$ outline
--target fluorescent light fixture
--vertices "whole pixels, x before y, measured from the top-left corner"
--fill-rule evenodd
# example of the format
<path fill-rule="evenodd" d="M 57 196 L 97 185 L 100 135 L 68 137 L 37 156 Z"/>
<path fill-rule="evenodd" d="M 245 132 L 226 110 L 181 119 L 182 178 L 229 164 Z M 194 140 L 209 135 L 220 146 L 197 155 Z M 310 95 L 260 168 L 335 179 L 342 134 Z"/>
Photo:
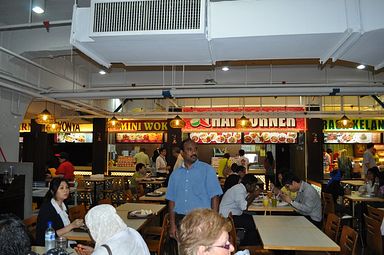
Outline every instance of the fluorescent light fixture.
<path fill-rule="evenodd" d="M 222 71 L 229 71 L 229 67 L 227 66 L 223 66 L 222 69 Z"/>
<path fill-rule="evenodd" d="M 33 0 L 32 7 L 32 11 L 38 14 L 40 14 L 44 13 L 45 9 L 45 0 Z"/>
<path fill-rule="evenodd" d="M 99 73 L 101 75 L 105 75 L 106 73 L 106 71 L 104 70 L 100 70 Z"/>
<path fill-rule="evenodd" d="M 360 70 L 364 69 L 367 67 L 365 65 L 361 64 L 356 67 L 356 68 Z"/>

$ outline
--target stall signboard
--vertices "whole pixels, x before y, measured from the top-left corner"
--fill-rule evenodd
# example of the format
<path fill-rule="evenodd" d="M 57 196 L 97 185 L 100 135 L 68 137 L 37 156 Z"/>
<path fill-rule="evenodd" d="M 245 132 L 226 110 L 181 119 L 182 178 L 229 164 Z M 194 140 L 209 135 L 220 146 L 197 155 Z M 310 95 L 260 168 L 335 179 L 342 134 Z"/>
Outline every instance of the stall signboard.
<path fill-rule="evenodd" d="M 62 132 L 55 135 L 55 142 L 58 143 L 92 143 L 93 141 L 93 134 L 91 133 L 62 133 Z"/>
<path fill-rule="evenodd" d="M 236 118 L 206 118 L 182 119 L 186 122 L 186 126 L 182 130 L 183 132 L 204 131 L 242 131 L 246 130 L 253 131 L 266 131 L 264 130 L 273 131 L 303 131 L 306 129 L 305 124 L 305 118 L 283 118 L 250 118 L 251 123 L 251 127 L 246 129 L 236 127 Z"/>
<path fill-rule="evenodd" d="M 57 123 L 59 124 L 61 129 L 60 129 L 59 133 L 84 133 L 93 132 L 93 124 L 87 123 L 76 123 L 65 121 L 58 121 Z M 29 123 L 21 123 L 19 128 L 20 132 L 31 132 L 31 124 Z"/>
<path fill-rule="evenodd" d="M 244 143 L 248 144 L 251 143 L 296 143 L 297 141 L 297 133 L 295 132 L 244 132 Z"/>
<path fill-rule="evenodd" d="M 340 132 L 338 131 L 359 132 L 363 131 L 370 132 L 383 132 L 384 130 L 384 119 L 352 119 L 354 125 L 350 128 L 338 128 L 336 124 L 337 120 L 338 119 L 324 119 L 323 122 L 323 131 L 326 132 Z"/>
<path fill-rule="evenodd" d="M 162 143 L 163 141 L 163 133 L 159 132 L 157 133 L 151 132 L 153 133 L 134 133 L 130 132 L 132 133 L 116 133 L 116 142 L 119 143 Z"/>
<path fill-rule="evenodd" d="M 197 143 L 212 144 L 220 144 L 225 143 L 234 144 L 241 143 L 241 133 L 239 132 L 194 132 L 190 133 L 190 139 L 191 139 Z"/>
<path fill-rule="evenodd" d="M 167 121 L 165 120 L 128 120 L 130 121 L 121 120 L 121 125 L 120 129 L 116 129 L 110 128 L 109 127 L 108 132 L 116 132 L 120 133 L 124 132 L 165 132 L 168 130 Z"/>
<path fill-rule="evenodd" d="M 380 139 L 381 139 L 380 133 L 375 132 L 371 133 L 367 132 L 328 132 L 324 133 L 324 143 L 380 143 Z"/>

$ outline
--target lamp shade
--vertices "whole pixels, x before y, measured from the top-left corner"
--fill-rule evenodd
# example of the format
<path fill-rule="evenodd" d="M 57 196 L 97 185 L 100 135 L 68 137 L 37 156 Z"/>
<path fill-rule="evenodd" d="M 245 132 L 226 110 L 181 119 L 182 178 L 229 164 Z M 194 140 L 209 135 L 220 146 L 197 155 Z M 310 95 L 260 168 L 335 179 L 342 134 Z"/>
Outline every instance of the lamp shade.
<path fill-rule="evenodd" d="M 241 118 L 236 121 L 236 127 L 239 128 L 250 128 L 252 125 L 251 121 L 243 115 Z"/>
<path fill-rule="evenodd" d="M 121 122 L 114 116 L 108 121 L 107 126 L 110 129 L 120 129 L 121 127 Z"/>
<path fill-rule="evenodd" d="M 44 13 L 45 9 L 45 0 L 33 0 L 32 3 L 32 11 L 38 14 L 40 14 Z"/>
<path fill-rule="evenodd" d="M 59 123 L 55 122 L 47 125 L 45 125 L 45 131 L 48 133 L 59 133 L 61 129 L 61 125 Z"/>
<path fill-rule="evenodd" d="M 46 125 L 51 124 L 55 122 L 55 119 L 53 115 L 46 109 L 45 110 L 41 112 L 41 113 L 37 115 L 36 120 L 35 118 L 36 123 L 43 125 Z"/>
<path fill-rule="evenodd" d="M 170 127 L 173 128 L 184 128 L 185 126 L 185 122 L 181 117 L 177 115 L 175 118 L 170 121 Z"/>
<path fill-rule="evenodd" d="M 336 121 L 336 127 L 339 128 L 352 128 L 353 126 L 353 121 L 349 119 L 346 115 L 342 115 L 344 116 L 340 119 Z"/>

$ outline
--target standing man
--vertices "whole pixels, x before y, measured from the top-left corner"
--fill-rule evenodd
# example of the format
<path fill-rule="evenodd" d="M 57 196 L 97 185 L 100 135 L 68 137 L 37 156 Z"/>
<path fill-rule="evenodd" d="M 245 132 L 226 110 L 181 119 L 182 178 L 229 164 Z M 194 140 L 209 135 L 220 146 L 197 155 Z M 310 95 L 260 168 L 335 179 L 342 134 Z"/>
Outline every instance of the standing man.
<path fill-rule="evenodd" d="M 185 215 L 194 209 L 199 208 L 211 208 L 217 212 L 219 208 L 219 197 L 222 193 L 222 191 L 215 171 L 212 166 L 206 163 L 199 161 L 197 155 L 197 146 L 195 142 L 190 139 L 185 139 L 181 145 L 181 154 L 184 160 L 184 161 L 181 167 L 172 172 L 170 177 L 166 195 L 166 199 L 169 200 L 170 230 L 170 236 L 174 238 L 176 237 L 177 226 Z"/>
<path fill-rule="evenodd" d="M 367 170 L 373 167 L 377 166 L 376 163 L 373 153 L 374 149 L 374 144 L 372 143 L 368 143 L 367 146 L 367 148 L 363 155 L 363 173 L 366 174 L 367 174 Z"/>
<path fill-rule="evenodd" d="M 146 166 L 150 166 L 150 162 L 149 157 L 145 152 L 145 148 L 140 148 L 139 154 L 138 152 L 134 157 L 134 158 L 136 162 L 135 162 L 136 164 L 141 163 L 145 165 Z"/>
<path fill-rule="evenodd" d="M 292 200 L 290 196 L 284 193 L 280 193 L 282 200 L 288 203 L 297 210 L 296 211 L 304 216 L 308 219 L 315 225 L 320 228 L 321 226 L 322 215 L 321 208 L 321 199 L 318 193 L 311 185 L 306 182 L 301 180 L 294 174 L 290 172 L 286 172 L 283 176 L 283 184 L 289 191 L 293 192 L 297 192 L 296 200 Z"/>
<path fill-rule="evenodd" d="M 62 152 L 58 154 L 53 155 L 57 157 L 60 163 L 60 164 L 55 173 L 57 177 L 61 177 L 69 181 L 73 181 L 74 179 L 74 167 L 70 161 L 68 161 L 69 157 L 69 154 L 65 152 Z"/>
<path fill-rule="evenodd" d="M 156 170 L 157 176 L 162 177 L 166 177 L 169 172 L 170 166 L 167 165 L 166 156 L 166 148 L 160 148 L 159 151 L 160 155 L 157 157 L 156 162 Z"/>

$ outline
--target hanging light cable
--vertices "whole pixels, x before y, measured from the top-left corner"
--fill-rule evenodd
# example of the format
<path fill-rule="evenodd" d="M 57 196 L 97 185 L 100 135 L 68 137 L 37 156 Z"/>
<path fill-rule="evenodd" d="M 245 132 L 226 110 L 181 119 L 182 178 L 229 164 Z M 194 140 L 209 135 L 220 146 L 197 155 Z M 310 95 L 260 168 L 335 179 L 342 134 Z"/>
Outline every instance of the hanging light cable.
<path fill-rule="evenodd" d="M 35 120 L 37 124 L 46 125 L 51 124 L 55 122 L 55 118 L 54 117 L 47 109 L 47 100 L 46 102 L 46 106 L 44 110 L 39 114 L 37 116 Z"/>
<path fill-rule="evenodd" d="M 55 122 L 45 125 L 45 131 L 48 133 L 59 133 L 61 129 L 61 127 L 60 123 L 59 123 L 55 121 Z M 54 107 L 53 110 L 53 115 L 55 115 L 55 104 L 52 106 Z"/>
<path fill-rule="evenodd" d="M 344 128 L 344 129 L 348 128 L 352 128 L 353 126 L 353 121 L 346 116 L 344 110 L 344 98 L 345 97 L 341 96 L 341 111 L 345 114 L 343 114 L 342 118 L 336 121 L 336 127 L 341 129 Z"/>
<path fill-rule="evenodd" d="M 236 121 L 236 127 L 239 128 L 250 128 L 252 124 L 250 120 L 246 117 L 245 117 L 244 113 L 245 105 L 245 99 L 243 96 L 243 113 L 241 118 Z"/>

